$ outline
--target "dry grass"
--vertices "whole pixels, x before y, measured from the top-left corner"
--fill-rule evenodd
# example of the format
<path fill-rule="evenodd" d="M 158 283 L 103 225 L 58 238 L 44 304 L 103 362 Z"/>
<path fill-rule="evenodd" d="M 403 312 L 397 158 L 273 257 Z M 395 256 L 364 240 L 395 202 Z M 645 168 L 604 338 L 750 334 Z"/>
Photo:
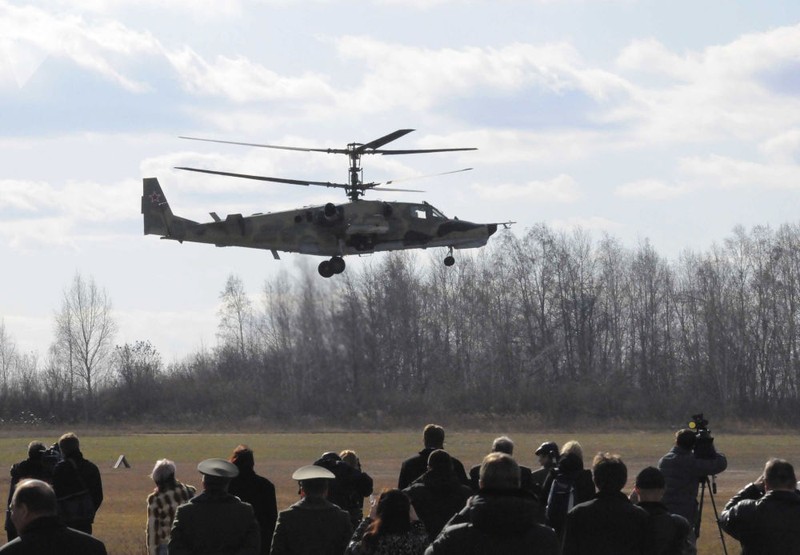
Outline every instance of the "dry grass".
<path fill-rule="evenodd" d="M 198 461 L 211 457 L 227 457 L 238 443 L 247 443 L 256 453 L 257 471 L 275 482 L 279 508 L 285 508 L 296 500 L 296 484 L 289 478 L 295 468 L 313 462 L 323 452 L 353 449 L 359 453 L 365 470 L 374 478 L 377 489 L 395 486 L 401 461 L 420 448 L 420 432 L 352 433 L 266 433 L 184 434 L 164 433 L 113 435 L 76 431 L 81 438 L 83 454 L 99 466 L 103 476 L 105 500 L 98 514 L 94 529 L 96 535 L 105 542 L 110 553 L 117 555 L 144 554 L 145 498 L 154 486 L 148 475 L 156 459 L 167 457 L 177 462 L 179 480 L 197 485 L 199 481 L 196 466 Z M 621 454 L 632 476 L 645 466 L 655 464 L 672 444 L 672 433 L 631 432 L 627 433 L 585 433 L 533 434 L 527 433 L 510 433 L 516 442 L 516 454 L 521 463 L 536 467 L 533 451 L 544 439 L 552 439 L 561 444 L 568 439 L 579 439 L 588 460 L 597 451 L 611 451 Z M 718 478 L 717 503 L 719 510 L 739 488 L 759 475 L 766 459 L 774 455 L 796 463 L 800 460 L 800 442 L 795 435 L 721 435 L 717 440 L 717 447 L 729 457 L 729 469 Z M 507 431 L 500 430 L 490 433 L 448 433 L 446 448 L 468 467 L 479 462 L 496 436 Z M 0 465 L 6 468 L 24 457 L 27 442 L 33 438 L 51 443 L 61 432 L 38 430 L 32 433 L 4 433 L 0 441 Z M 722 550 L 710 503 L 706 503 L 704 524 L 698 550 L 702 554 L 721 554 Z M 124 453 L 133 468 L 115 470 L 111 467 L 120 455 Z M 738 543 L 725 536 L 730 555 L 739 554 Z M 1 491 L 8 492 L 8 473 L 0 477 Z"/>

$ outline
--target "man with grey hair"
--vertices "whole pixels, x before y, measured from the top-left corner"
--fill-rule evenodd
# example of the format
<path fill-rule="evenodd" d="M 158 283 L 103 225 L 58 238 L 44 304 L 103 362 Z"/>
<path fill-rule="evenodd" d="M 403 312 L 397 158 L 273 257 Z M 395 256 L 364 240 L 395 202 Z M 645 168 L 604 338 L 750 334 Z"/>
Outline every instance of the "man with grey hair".
<path fill-rule="evenodd" d="M 491 453 L 484 458 L 479 475 L 479 492 L 469 500 L 467 506 L 448 523 L 433 543 L 427 549 L 424 555 L 443 555 L 467 553 L 486 554 L 502 553 L 508 555 L 535 553 L 539 555 L 556 555 L 558 551 L 558 542 L 553 530 L 537 522 L 540 507 L 535 499 L 520 490 L 520 467 L 512 457 L 504 453 Z"/>
<path fill-rule="evenodd" d="M 14 493 L 10 506 L 10 516 L 20 536 L 0 548 L 0 554 L 7 555 L 79 554 L 84 555 L 106 555 L 107 552 L 103 543 L 90 535 L 67 527 L 57 517 L 57 503 L 54 491 L 50 485 L 40 480 L 28 479 L 19 483 Z"/>
<path fill-rule="evenodd" d="M 512 439 L 507 436 L 501 436 L 494 439 L 491 451 L 493 453 L 498 452 L 513 456 L 514 449 L 515 445 Z M 533 495 L 537 495 L 532 476 L 532 470 L 528 467 L 520 465 L 520 485 L 521 489 Z M 470 485 L 476 493 L 479 489 L 479 476 L 481 464 L 472 467 L 469 473 Z"/>
<path fill-rule="evenodd" d="M 169 544 L 169 555 L 197 555 L 227 553 L 239 555 L 258 555 L 260 546 L 260 531 L 252 507 L 227 492 L 230 480 L 238 474 L 238 467 L 224 459 L 208 459 L 201 462 L 197 467 L 202 476 L 203 492 L 178 508 L 172 526 Z"/>
<path fill-rule="evenodd" d="M 800 495 L 796 488 L 796 477 L 793 466 L 783 459 L 770 459 L 766 464 L 762 478 L 744 488 L 729 501 L 720 516 L 720 525 L 730 535 L 739 541 L 742 547 L 742 555 L 747 555 L 751 553 L 785 555 L 800 553 Z"/>

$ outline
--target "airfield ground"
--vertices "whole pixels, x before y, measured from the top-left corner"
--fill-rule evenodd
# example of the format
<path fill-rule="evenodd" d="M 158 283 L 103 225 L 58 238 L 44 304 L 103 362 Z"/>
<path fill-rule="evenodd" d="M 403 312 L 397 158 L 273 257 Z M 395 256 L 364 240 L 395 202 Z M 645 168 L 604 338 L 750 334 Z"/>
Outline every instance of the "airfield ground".
<path fill-rule="evenodd" d="M 325 451 L 355 450 L 360 456 L 364 470 L 374 478 L 376 490 L 395 486 L 401 461 L 420 449 L 420 432 L 264 433 L 158 433 L 111 435 L 107 432 L 83 432 L 76 428 L 84 455 L 98 465 L 103 477 L 105 500 L 95 522 L 95 535 L 105 542 L 111 555 L 144 555 L 144 534 L 146 515 L 145 497 L 154 487 L 149 475 L 155 460 L 167 457 L 177 462 L 179 480 L 196 485 L 200 483 L 196 468 L 197 462 L 209 457 L 227 457 L 237 444 L 246 443 L 255 451 L 258 472 L 273 481 L 277 488 L 279 509 L 285 508 L 297 499 L 297 487 L 290 477 L 295 468 L 311 463 Z M 544 440 L 553 440 L 561 444 L 570 439 L 581 441 L 587 461 L 599 450 L 619 453 L 629 468 L 629 486 L 639 469 L 656 463 L 672 444 L 672 434 L 668 432 L 585 433 L 581 432 L 551 434 L 498 431 L 490 433 L 448 432 L 445 448 L 468 466 L 478 463 L 489 448 L 494 437 L 507 433 L 516 441 L 516 455 L 521 464 L 536 467 L 533 451 Z M 717 507 L 720 511 L 732 494 L 759 475 L 767 458 L 771 456 L 785 458 L 800 468 L 800 437 L 793 435 L 728 435 L 715 433 L 717 448 L 728 456 L 729 469 L 718 477 Z M 3 431 L 0 440 L 0 468 L 7 469 L 25 456 L 28 441 L 38 439 L 50 445 L 62 431 L 36 429 L 28 431 Z M 699 552 L 704 555 L 721 554 L 722 549 L 710 502 L 706 499 Z M 112 469 L 113 465 L 123 453 L 131 465 L 131 469 Z M 0 491 L 7 495 L 9 475 L 6 469 L 0 479 Z M 739 554 L 738 543 L 725 536 L 730 555 Z"/>

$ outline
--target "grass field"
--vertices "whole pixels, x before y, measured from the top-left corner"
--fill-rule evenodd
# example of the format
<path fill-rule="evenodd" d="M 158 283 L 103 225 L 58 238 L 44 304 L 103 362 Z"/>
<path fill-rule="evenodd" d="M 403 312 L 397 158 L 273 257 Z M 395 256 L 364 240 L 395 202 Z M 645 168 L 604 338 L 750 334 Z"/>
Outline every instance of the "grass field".
<path fill-rule="evenodd" d="M 109 553 L 115 555 L 143 555 L 146 512 L 145 498 L 154 486 L 148 475 L 155 461 L 167 457 L 177 462 L 179 480 L 197 486 L 200 482 L 196 467 L 199 461 L 212 457 L 227 457 L 238 443 L 247 443 L 255 451 L 257 472 L 269 478 L 276 486 L 280 510 L 297 500 L 297 487 L 290 477 L 296 467 L 311 463 L 325 451 L 355 450 L 360 456 L 364 470 L 374 478 L 376 490 L 395 486 L 401 462 L 421 448 L 421 432 L 265 433 L 184 434 L 178 433 L 145 433 L 113 435 L 102 432 L 83 432 L 76 428 L 84 455 L 100 467 L 104 484 L 105 500 L 97 516 L 94 528 L 95 535 L 106 543 Z M 491 433 L 449 432 L 445 448 L 469 467 L 480 462 L 496 436 L 508 433 L 516 443 L 515 456 L 523 464 L 537 468 L 533 451 L 544 440 L 553 440 L 561 444 L 570 439 L 581 441 L 587 461 L 599 450 L 619 453 L 628 466 L 630 479 L 644 466 L 653 465 L 672 446 L 672 433 L 633 432 L 619 433 L 563 433 L 546 435 L 498 430 Z M 718 435 L 716 447 L 728 456 L 729 469 L 718 477 L 717 505 L 719 510 L 738 489 L 759 475 L 767 458 L 773 456 L 785 458 L 796 465 L 800 459 L 800 440 L 794 435 Z M 60 435 L 59 431 L 38 430 L 31 432 L 4 432 L 0 440 L 0 466 L 6 469 L 16 462 L 25 458 L 27 442 L 36 438 L 50 445 Z M 723 553 L 711 505 L 707 499 L 698 552 L 707 555 Z M 131 465 L 131 469 L 112 469 L 113 464 L 122 453 Z M 740 553 L 738 543 L 725 535 L 728 551 L 731 555 Z M 5 469 L 0 479 L 0 488 L 7 496 L 9 476 Z"/>

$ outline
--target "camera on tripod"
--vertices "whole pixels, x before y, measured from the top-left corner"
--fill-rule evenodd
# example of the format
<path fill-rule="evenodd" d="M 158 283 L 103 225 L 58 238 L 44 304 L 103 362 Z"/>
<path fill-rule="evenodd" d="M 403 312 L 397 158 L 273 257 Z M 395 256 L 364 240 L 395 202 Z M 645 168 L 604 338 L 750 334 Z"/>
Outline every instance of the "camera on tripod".
<path fill-rule="evenodd" d="M 704 418 L 703 413 L 699 413 L 692 416 L 688 425 L 691 430 L 695 432 L 695 438 L 694 457 L 701 459 L 713 459 L 717 456 L 713 443 L 714 440 L 708 427 L 708 420 Z"/>

